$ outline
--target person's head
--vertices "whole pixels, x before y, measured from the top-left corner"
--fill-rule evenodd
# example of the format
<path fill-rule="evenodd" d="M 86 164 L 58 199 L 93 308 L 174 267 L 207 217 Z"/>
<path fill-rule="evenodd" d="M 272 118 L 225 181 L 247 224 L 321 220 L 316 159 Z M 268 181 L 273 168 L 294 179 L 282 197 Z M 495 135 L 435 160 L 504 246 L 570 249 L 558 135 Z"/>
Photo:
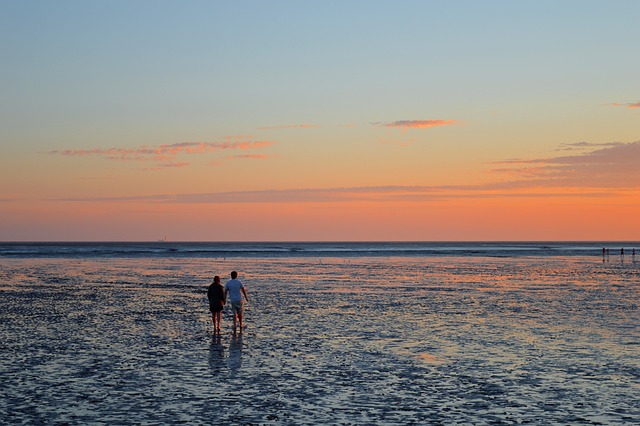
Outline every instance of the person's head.
<path fill-rule="evenodd" d="M 214 276 L 213 282 L 216 283 L 220 283 L 220 277 L 218 276 Z"/>
<path fill-rule="evenodd" d="M 230 273 L 232 279 L 236 279 L 238 275 L 238 274 L 236 271 L 232 271 L 231 274 Z"/>

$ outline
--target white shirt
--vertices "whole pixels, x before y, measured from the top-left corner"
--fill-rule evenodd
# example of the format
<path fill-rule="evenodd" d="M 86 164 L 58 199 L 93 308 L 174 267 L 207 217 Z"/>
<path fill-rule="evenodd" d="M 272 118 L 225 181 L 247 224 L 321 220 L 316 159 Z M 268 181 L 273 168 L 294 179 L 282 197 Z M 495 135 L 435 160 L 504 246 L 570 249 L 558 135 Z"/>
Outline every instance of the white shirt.
<path fill-rule="evenodd" d="M 240 280 L 236 279 L 232 279 L 225 284 L 225 288 L 229 293 L 229 300 L 232 302 L 238 302 L 242 301 L 241 289 L 244 288 L 243 284 Z"/>

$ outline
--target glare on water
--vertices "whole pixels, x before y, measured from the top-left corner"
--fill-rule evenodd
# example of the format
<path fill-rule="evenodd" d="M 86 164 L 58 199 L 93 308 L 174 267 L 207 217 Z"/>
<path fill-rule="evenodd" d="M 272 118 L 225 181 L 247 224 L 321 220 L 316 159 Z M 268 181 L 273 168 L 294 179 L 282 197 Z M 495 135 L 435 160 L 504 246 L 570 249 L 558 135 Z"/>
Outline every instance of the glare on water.
<path fill-rule="evenodd" d="M 546 423 L 625 423 L 640 419 L 640 373 L 639 266 L 633 262 L 603 262 L 587 257 L 548 257 L 330 258 L 148 259 L 17 259 L 0 261 L 0 324 L 1 358 L 0 419 L 9 422 L 131 423 L 179 421 L 208 424 L 213 417 L 221 423 L 378 423 L 397 424 L 435 422 L 510 423 L 530 421 Z M 232 269 L 238 270 L 251 296 L 245 312 L 248 328 L 240 335 L 231 334 L 229 313 L 225 312 L 222 335 L 212 335 L 205 290 L 214 274 L 225 278 Z"/>

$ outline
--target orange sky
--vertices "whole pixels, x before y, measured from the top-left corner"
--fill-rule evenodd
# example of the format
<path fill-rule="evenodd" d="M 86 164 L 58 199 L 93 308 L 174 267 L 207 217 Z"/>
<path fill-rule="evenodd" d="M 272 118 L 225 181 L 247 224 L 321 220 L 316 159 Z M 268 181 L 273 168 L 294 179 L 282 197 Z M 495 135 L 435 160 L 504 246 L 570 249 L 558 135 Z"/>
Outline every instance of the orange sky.
<path fill-rule="evenodd" d="M 408 2 L 405 8 L 390 8 L 391 2 L 369 2 L 366 14 L 355 5 L 280 3 L 267 7 L 258 1 L 251 6 L 220 3 L 164 4 L 143 1 L 102 6 L 78 1 L 71 10 L 50 3 L 37 10 L 21 3 L 0 4 L 0 14 L 9 18 L 0 35 L 13 42 L 3 55 L 0 127 L 0 240 L 216 240 L 640 240 L 640 92 L 635 28 L 640 2 L 624 2 L 626 7 L 612 8 L 605 2 L 581 2 L 580 8 L 554 4 L 553 10 L 533 2 L 458 3 Z"/>

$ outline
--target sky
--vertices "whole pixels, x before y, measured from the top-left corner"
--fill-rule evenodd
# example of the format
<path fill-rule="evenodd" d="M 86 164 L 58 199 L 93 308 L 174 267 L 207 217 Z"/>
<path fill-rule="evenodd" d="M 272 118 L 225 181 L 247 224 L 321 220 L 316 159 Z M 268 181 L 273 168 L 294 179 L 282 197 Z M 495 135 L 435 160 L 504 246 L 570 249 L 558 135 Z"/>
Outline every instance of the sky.
<path fill-rule="evenodd" d="M 637 0 L 337 1 L 25 1 L 1 0 L 0 9 L 0 241 L 292 241 L 393 241 L 640 240 L 640 59 L 637 32 L 640 4 Z"/>

